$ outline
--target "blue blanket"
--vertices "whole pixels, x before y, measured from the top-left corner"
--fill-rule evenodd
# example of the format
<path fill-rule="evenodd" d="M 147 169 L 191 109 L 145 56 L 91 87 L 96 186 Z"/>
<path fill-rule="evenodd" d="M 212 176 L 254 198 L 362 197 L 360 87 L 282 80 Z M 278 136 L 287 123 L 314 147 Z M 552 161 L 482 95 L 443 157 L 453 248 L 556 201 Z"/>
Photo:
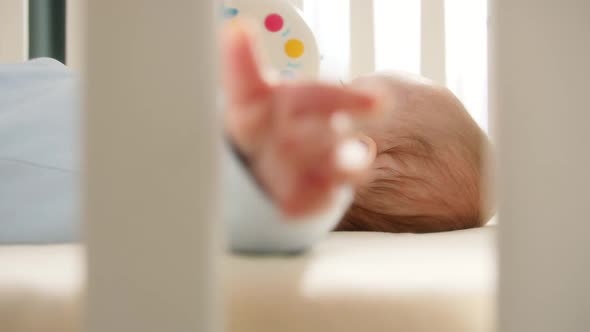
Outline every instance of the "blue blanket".
<path fill-rule="evenodd" d="M 38 59 L 24 64 L 10 65 L 0 65 L 0 243 L 39 243 L 72 241 L 77 238 L 77 201 L 78 162 L 75 158 L 79 140 L 75 131 L 79 107 L 76 99 L 77 77 L 61 63 L 51 59 Z"/>

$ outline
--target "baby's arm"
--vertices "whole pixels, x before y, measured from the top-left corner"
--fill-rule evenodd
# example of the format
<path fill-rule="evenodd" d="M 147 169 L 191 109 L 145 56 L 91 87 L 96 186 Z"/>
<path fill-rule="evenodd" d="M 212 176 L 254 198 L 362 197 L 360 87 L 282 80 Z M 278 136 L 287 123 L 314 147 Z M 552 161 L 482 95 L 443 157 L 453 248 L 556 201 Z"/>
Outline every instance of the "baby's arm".
<path fill-rule="evenodd" d="M 250 172 L 226 145 L 223 152 L 223 172 L 222 185 L 224 206 L 223 211 L 223 219 L 230 246 L 233 251 L 249 253 L 294 253 L 302 251 L 310 247 L 317 242 L 337 225 L 352 201 L 352 191 L 350 187 L 342 187 L 326 206 L 321 213 L 316 213 L 312 216 L 296 218 L 287 216 L 259 186 Z"/>
<path fill-rule="evenodd" d="M 249 35 L 239 26 L 234 25 L 225 32 L 223 40 L 223 78 L 227 104 L 224 122 L 228 139 L 242 156 L 242 161 L 238 161 L 235 155 L 226 150 L 226 204 L 230 205 L 225 218 L 233 248 L 242 251 L 298 251 L 304 249 L 329 231 L 337 223 L 349 204 L 352 191 L 345 187 L 361 174 L 364 169 L 346 170 L 337 164 L 335 155 L 344 138 L 331 125 L 332 115 L 337 112 L 366 113 L 373 107 L 373 98 L 361 93 L 339 87 L 315 83 L 270 84 L 261 77 L 252 48 Z"/>

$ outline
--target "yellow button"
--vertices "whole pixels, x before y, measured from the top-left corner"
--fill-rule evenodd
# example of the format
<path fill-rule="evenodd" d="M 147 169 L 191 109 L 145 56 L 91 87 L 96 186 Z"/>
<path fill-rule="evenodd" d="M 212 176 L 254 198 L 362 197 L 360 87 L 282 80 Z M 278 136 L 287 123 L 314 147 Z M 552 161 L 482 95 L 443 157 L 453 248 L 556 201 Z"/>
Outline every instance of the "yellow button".
<path fill-rule="evenodd" d="M 285 52 L 289 57 L 294 58 L 298 58 L 302 56 L 304 52 L 304 44 L 301 40 L 297 39 L 291 39 L 286 42 L 285 47 Z"/>

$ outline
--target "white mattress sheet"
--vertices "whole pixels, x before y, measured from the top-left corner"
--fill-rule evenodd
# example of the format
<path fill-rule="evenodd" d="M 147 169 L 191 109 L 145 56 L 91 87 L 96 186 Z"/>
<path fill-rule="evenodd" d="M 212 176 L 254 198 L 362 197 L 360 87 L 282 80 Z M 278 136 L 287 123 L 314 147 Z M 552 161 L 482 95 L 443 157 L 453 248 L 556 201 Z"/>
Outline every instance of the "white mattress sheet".
<path fill-rule="evenodd" d="M 224 262 L 225 300 L 228 331 L 238 332 L 253 331 L 402 331 L 406 332 L 433 331 L 465 332 L 494 331 L 496 274 L 495 251 L 495 226 L 478 229 L 432 234 L 335 233 L 306 255 L 290 257 L 263 257 L 227 256 Z M 82 295 L 84 286 L 83 249 L 75 245 L 48 246 L 0 246 L 0 330 L 4 332 L 37 331 L 77 331 L 81 325 Z"/>

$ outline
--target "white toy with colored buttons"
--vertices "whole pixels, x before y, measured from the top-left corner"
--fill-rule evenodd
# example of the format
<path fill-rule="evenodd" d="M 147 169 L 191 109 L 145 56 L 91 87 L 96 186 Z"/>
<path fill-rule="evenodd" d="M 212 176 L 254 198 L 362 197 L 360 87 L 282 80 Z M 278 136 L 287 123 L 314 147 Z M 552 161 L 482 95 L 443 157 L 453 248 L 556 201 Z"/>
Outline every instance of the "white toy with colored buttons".
<path fill-rule="evenodd" d="M 310 28 L 304 21 L 297 8 L 284 0 L 225 0 L 224 5 L 224 17 L 227 19 L 242 18 L 254 23 L 258 40 L 262 49 L 260 53 L 264 63 L 279 74 L 280 78 L 287 80 L 292 79 L 312 79 L 317 78 L 319 73 L 320 57 L 317 44 Z"/>

